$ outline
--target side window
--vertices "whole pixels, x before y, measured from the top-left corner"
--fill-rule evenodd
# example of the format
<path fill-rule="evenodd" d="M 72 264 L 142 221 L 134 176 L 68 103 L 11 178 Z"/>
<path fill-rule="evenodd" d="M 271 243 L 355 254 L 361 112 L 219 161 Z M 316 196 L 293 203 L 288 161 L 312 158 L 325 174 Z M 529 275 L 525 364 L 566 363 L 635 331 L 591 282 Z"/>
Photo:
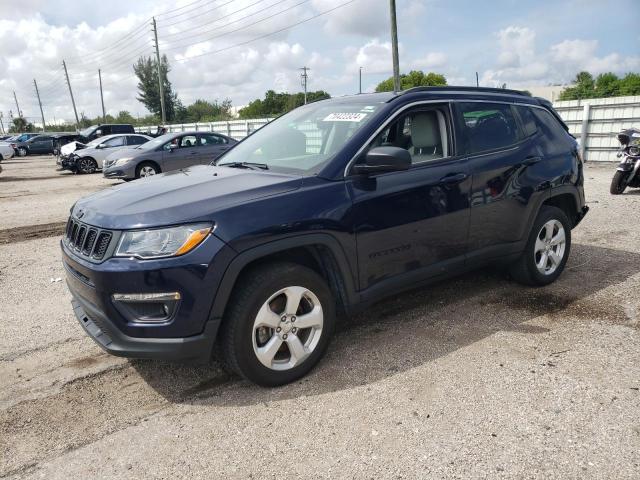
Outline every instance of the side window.
<path fill-rule="evenodd" d="M 531 107 L 520 106 L 516 106 L 516 109 L 521 120 L 525 135 L 528 137 L 534 135 L 537 131 L 537 127 L 535 118 Z"/>
<path fill-rule="evenodd" d="M 567 153 L 575 148 L 575 141 L 567 133 L 555 117 L 545 109 L 541 108 L 532 109 L 538 128 L 542 133 L 540 145 L 544 153 L 548 155 L 553 155 Z"/>
<path fill-rule="evenodd" d="M 107 140 L 102 144 L 109 148 L 114 147 L 122 146 L 125 145 L 125 137 L 121 136 L 119 137 L 115 137 Z"/>
<path fill-rule="evenodd" d="M 140 145 L 146 143 L 147 139 L 143 137 L 139 136 L 127 136 L 127 144 L 130 145 Z"/>
<path fill-rule="evenodd" d="M 112 133 L 128 133 L 132 130 L 131 129 L 128 125 L 114 125 L 110 127 Z"/>
<path fill-rule="evenodd" d="M 459 110 L 463 118 L 463 127 L 466 131 L 467 152 L 471 154 L 492 150 L 506 148 L 516 143 L 519 139 L 519 131 L 510 105 L 505 104 L 478 102 L 458 103 Z"/>
<path fill-rule="evenodd" d="M 425 109 L 417 109 L 402 115 L 385 128 L 369 145 L 369 149 L 381 146 L 393 146 L 408 150 L 411 155 L 413 164 L 440 159 L 449 156 L 449 141 L 447 115 L 447 108 L 431 108 Z"/>
<path fill-rule="evenodd" d="M 179 144 L 180 148 L 186 148 L 193 147 L 197 146 L 197 139 L 195 135 L 185 135 L 179 139 Z"/>
<path fill-rule="evenodd" d="M 201 133 L 200 138 L 201 145 L 205 145 L 207 146 L 225 144 L 227 143 L 227 140 L 223 137 L 213 134 L 202 134 Z"/>

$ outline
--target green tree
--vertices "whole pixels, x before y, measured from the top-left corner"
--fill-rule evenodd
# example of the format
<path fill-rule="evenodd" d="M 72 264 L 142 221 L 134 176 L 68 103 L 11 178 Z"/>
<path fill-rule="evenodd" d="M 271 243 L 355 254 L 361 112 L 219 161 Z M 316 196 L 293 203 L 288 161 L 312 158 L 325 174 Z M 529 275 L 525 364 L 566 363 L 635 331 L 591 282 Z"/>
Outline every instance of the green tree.
<path fill-rule="evenodd" d="M 600 98 L 607 97 L 620 96 L 620 80 L 617 75 L 610 72 L 598 75 L 595 81 L 595 93 L 596 97 Z"/>
<path fill-rule="evenodd" d="M 158 77 L 157 61 L 151 57 L 140 57 L 135 65 L 133 65 L 134 72 L 139 79 L 138 86 L 138 95 L 137 100 L 144 104 L 149 111 L 161 118 L 161 106 Z M 166 117 L 167 121 L 174 120 L 176 111 L 177 94 L 173 92 L 171 83 L 168 79 L 168 74 L 170 67 L 166 55 L 163 55 L 160 63 L 160 71 L 163 84 Z"/>
<path fill-rule="evenodd" d="M 227 99 L 221 102 L 217 100 L 210 102 L 203 99 L 198 99 L 192 104 L 184 108 L 184 112 L 180 112 L 180 116 L 184 115 L 185 118 L 180 121 L 191 122 L 206 122 L 226 120 L 232 117 L 231 110 L 232 105 L 231 100 Z"/>
<path fill-rule="evenodd" d="M 132 124 L 136 124 L 136 119 L 127 111 L 120 111 L 117 116 L 114 120 L 114 123 Z"/>
<path fill-rule="evenodd" d="M 257 99 L 251 102 L 239 111 L 239 117 L 245 119 L 277 116 L 292 110 L 304 104 L 304 93 L 301 92 L 293 94 L 283 93 L 277 93 L 273 90 L 270 90 L 265 93 L 264 99 Z M 307 92 L 307 103 L 329 98 L 331 96 L 325 91 Z"/>
<path fill-rule="evenodd" d="M 583 71 L 577 74 L 574 82 L 574 86 L 564 89 L 560 94 L 558 98 L 560 100 L 572 100 L 586 98 L 594 98 L 595 92 L 595 82 L 593 77 L 589 72 Z"/>
<path fill-rule="evenodd" d="M 595 79 L 591 73 L 583 71 L 577 74 L 572 87 L 568 87 L 563 90 L 559 96 L 559 100 L 572 100 L 590 98 L 602 98 L 620 96 L 640 95 L 640 74 L 634 73 L 627 73 L 624 77 L 620 78 L 613 73 L 609 72 L 598 75 Z"/>
<path fill-rule="evenodd" d="M 619 80 L 619 94 L 623 96 L 635 96 L 640 95 L 640 74 L 634 73 L 627 73 L 623 78 Z"/>
<path fill-rule="evenodd" d="M 425 72 L 417 70 L 413 70 L 406 74 L 401 74 L 400 77 L 401 89 L 404 90 L 415 87 L 422 86 L 446 86 L 447 84 L 446 78 L 443 75 L 431 72 L 425 74 Z M 378 84 L 375 90 L 377 92 L 384 92 L 393 91 L 394 87 L 393 77 L 391 77 Z"/>
<path fill-rule="evenodd" d="M 35 132 L 35 128 L 33 124 L 29 122 L 23 117 L 18 117 L 12 119 L 12 125 L 9 130 L 10 134 L 11 133 Z"/>

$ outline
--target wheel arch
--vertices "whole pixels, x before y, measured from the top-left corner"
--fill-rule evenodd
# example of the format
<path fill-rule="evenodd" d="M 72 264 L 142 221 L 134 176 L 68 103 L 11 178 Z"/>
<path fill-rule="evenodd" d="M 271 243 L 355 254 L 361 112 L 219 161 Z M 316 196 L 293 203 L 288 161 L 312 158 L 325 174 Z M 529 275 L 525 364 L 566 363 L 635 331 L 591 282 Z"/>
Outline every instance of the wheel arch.
<path fill-rule="evenodd" d="M 540 208 L 545 205 L 557 207 L 565 213 L 571 222 L 572 228 L 576 226 L 580 219 L 580 211 L 579 202 L 580 204 L 578 193 L 569 188 L 561 188 L 556 191 L 552 191 L 550 197 L 543 202 Z"/>
<path fill-rule="evenodd" d="M 297 263 L 313 270 L 324 278 L 335 297 L 337 313 L 348 313 L 350 306 L 357 304 L 357 294 L 353 275 L 349 268 L 346 255 L 339 242 L 329 234 L 309 234 L 276 241 L 254 247 L 239 254 L 230 262 L 223 276 L 215 296 L 210 315 L 210 320 L 223 318 L 230 298 L 234 288 L 244 275 L 248 274 L 253 268 L 270 262 L 285 261 Z"/>
<path fill-rule="evenodd" d="M 158 173 L 162 173 L 162 169 L 159 164 L 155 161 L 150 159 L 143 159 L 137 163 L 136 168 L 135 167 L 136 174 L 139 174 L 140 169 L 141 169 L 144 164 L 150 164 L 154 166 L 157 170 Z"/>

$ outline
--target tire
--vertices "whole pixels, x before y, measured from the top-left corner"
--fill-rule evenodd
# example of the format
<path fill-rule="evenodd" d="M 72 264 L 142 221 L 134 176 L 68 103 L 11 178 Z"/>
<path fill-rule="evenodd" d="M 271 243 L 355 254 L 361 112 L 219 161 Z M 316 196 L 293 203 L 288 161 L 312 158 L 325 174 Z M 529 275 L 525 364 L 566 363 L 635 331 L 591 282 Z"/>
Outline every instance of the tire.
<path fill-rule="evenodd" d="M 136 171 L 136 179 L 143 178 L 155 175 L 161 172 L 159 168 L 155 163 L 150 162 L 143 162 L 137 166 Z"/>
<path fill-rule="evenodd" d="M 564 211 L 556 207 L 544 205 L 541 209 L 535 221 L 522 256 L 511 266 L 510 273 L 513 279 L 522 284 L 532 286 L 543 286 L 552 283 L 561 275 L 569 256 L 571 244 L 571 223 Z M 560 230 L 564 233 L 564 244 L 560 241 L 562 237 Z"/>
<path fill-rule="evenodd" d="M 217 350 L 226 368 L 261 386 L 272 387 L 287 384 L 304 376 L 317 364 L 326 352 L 335 326 L 335 300 L 324 280 L 311 269 L 292 263 L 270 263 L 254 269 L 239 279 L 230 298 L 218 338 Z M 301 298 L 297 309 L 287 308 L 286 303 L 296 304 L 296 298 Z M 310 325 L 314 323 L 315 327 L 296 328 L 296 325 Z"/>
<path fill-rule="evenodd" d="M 617 170 L 612 179 L 610 187 L 610 193 L 613 195 L 618 195 L 623 193 L 627 186 L 627 178 L 630 173 Z"/>
<path fill-rule="evenodd" d="M 91 174 L 96 171 L 98 167 L 97 162 L 93 158 L 89 157 L 82 157 L 77 160 L 77 171 L 82 174 Z"/>
<path fill-rule="evenodd" d="M 23 157 L 27 155 L 28 153 L 27 149 L 23 147 L 19 147 L 17 150 L 17 153 L 19 157 Z"/>

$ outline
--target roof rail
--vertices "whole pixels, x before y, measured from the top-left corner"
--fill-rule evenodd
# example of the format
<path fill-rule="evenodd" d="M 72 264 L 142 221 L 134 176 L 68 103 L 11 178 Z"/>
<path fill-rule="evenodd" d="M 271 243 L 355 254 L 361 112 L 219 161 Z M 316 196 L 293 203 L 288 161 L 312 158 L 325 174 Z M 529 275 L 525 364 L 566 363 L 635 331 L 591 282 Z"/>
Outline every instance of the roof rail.
<path fill-rule="evenodd" d="M 485 87 L 461 86 L 418 86 L 397 93 L 399 95 L 416 92 L 426 92 L 433 91 L 431 92 L 446 91 L 467 91 L 471 92 L 476 91 L 490 93 L 496 93 L 520 95 L 530 97 L 531 95 L 523 91 L 509 89 Z"/>

